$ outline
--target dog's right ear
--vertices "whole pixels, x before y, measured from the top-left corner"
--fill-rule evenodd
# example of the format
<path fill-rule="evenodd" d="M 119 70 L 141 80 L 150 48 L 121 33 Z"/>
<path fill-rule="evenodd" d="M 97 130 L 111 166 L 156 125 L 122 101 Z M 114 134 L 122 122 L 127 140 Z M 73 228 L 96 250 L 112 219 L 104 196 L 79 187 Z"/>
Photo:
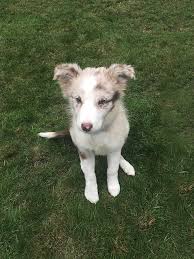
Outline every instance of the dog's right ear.
<path fill-rule="evenodd" d="M 70 86 L 73 79 L 77 77 L 80 73 L 81 72 L 81 68 L 76 64 L 60 64 L 55 67 L 53 80 L 57 80 L 58 81 L 61 88 L 64 94 L 65 95 L 68 90 L 69 86 Z"/>

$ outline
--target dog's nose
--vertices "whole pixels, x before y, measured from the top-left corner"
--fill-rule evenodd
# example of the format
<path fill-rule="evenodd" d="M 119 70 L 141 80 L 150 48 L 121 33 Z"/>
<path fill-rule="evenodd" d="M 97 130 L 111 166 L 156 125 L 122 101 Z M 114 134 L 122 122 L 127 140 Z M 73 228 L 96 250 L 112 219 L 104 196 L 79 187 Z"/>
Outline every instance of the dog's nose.
<path fill-rule="evenodd" d="M 81 126 L 82 130 L 86 132 L 88 132 L 92 129 L 93 125 L 90 123 L 82 123 Z"/>

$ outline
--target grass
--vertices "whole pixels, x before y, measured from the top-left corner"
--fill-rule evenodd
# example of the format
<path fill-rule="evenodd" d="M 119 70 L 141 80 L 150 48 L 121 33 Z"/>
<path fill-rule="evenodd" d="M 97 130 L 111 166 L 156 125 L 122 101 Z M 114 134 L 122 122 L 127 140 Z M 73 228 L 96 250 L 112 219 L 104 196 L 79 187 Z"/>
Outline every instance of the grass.
<path fill-rule="evenodd" d="M 194 107 L 193 70 L 194 51 L 193 40 L 194 5 L 192 1 L 118 1 L 114 0 L 93 1 L 60 0 L 22 1 L 8 0 L 1 3 L 0 31 L 1 71 L 0 119 L 1 123 L 0 158 L 0 258 L 143 258 L 170 258 L 189 259 L 193 257 L 194 249 L 194 194 Z M 132 63 L 136 69 L 137 80 L 131 83 L 125 99 L 126 106 L 129 112 L 131 131 L 123 153 L 134 166 L 138 174 L 133 178 L 120 173 L 121 194 L 116 198 L 110 197 L 107 191 L 105 170 L 106 164 L 103 158 L 98 158 L 96 169 L 98 180 L 100 200 L 96 205 L 89 204 L 84 197 L 84 179 L 80 169 L 78 157 L 73 146 L 69 142 L 57 141 L 47 141 L 37 138 L 37 132 L 47 130 L 59 130 L 67 126 L 67 120 L 64 109 L 64 103 L 59 88 L 52 80 L 54 65 L 63 62 L 78 62 L 82 67 L 89 66 L 109 65 L 113 63 Z"/>

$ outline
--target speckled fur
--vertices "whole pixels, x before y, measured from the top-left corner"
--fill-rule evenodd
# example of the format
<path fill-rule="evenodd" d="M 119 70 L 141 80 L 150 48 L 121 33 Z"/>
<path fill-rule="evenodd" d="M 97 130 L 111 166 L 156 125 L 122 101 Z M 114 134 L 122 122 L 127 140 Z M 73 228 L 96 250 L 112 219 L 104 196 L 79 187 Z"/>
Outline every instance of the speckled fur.
<path fill-rule="evenodd" d="M 64 97 L 68 98 L 70 107 L 71 121 L 70 132 L 72 140 L 78 149 L 80 157 L 81 167 L 84 174 L 86 183 L 85 190 L 85 196 L 91 203 L 95 203 L 99 200 L 97 184 L 95 172 L 95 155 L 103 155 L 107 156 L 108 163 L 107 176 L 107 181 L 109 193 L 113 196 L 117 196 L 120 191 L 120 186 L 118 180 L 118 172 L 119 164 L 127 175 L 135 175 L 134 168 L 121 156 L 121 151 L 129 132 L 129 125 L 125 109 L 122 100 L 127 84 L 128 80 L 135 77 L 134 69 L 131 65 L 119 64 L 114 64 L 107 68 L 103 67 L 97 68 L 87 68 L 82 70 L 77 64 L 63 64 L 56 66 L 53 79 L 58 81 Z M 52 138 L 53 134 L 45 133 L 39 133 L 43 137 Z M 91 129 L 85 131 L 82 125 L 91 125 Z"/>

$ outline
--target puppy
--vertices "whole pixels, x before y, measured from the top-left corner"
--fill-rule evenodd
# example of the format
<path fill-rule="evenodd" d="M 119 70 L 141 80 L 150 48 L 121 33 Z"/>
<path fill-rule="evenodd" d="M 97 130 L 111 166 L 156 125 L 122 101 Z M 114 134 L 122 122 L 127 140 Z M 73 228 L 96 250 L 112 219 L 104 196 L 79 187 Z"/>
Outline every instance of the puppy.
<path fill-rule="evenodd" d="M 120 185 L 118 179 L 118 173 L 119 165 L 126 174 L 134 176 L 135 171 L 132 165 L 124 159 L 121 153 L 122 148 L 127 138 L 129 131 L 129 125 L 125 109 L 122 100 L 127 84 L 129 79 L 135 78 L 134 68 L 130 65 L 120 64 L 114 64 L 109 67 L 89 68 L 82 69 L 76 64 L 62 64 L 56 66 L 54 73 L 54 80 L 57 80 L 61 88 L 64 97 L 68 98 L 71 116 L 70 134 L 73 142 L 78 150 L 82 169 L 85 179 L 85 197 L 92 203 L 96 203 L 99 199 L 97 182 L 95 172 L 95 155 L 100 155 L 107 156 L 108 165 L 107 172 L 107 180 L 108 190 L 111 195 L 115 197 L 120 193 Z M 45 138 L 53 138 L 63 136 L 63 132 L 43 132 L 38 135 Z"/>

